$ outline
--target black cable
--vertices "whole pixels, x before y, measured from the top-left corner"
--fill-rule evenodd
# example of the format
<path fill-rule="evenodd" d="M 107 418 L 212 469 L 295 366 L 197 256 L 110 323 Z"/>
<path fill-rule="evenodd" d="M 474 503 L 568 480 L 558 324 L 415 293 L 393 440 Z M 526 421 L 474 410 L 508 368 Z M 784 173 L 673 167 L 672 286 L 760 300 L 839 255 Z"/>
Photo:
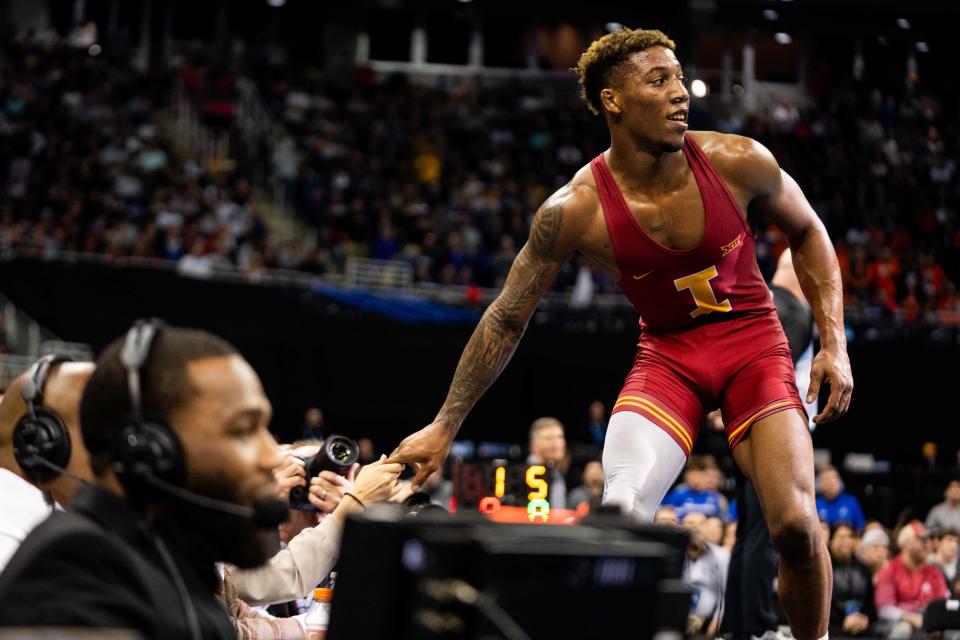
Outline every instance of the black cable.
<path fill-rule="evenodd" d="M 41 456 L 37 455 L 35 458 L 37 462 L 53 470 L 62 475 L 72 479 L 84 485 L 90 486 L 90 482 L 45 459 Z M 44 501 L 51 510 L 51 514 L 56 511 L 57 504 L 52 494 L 48 489 L 42 491 Z"/>
<path fill-rule="evenodd" d="M 35 461 L 63 475 L 85 485 L 90 485 L 90 482 L 47 460 L 39 455 L 34 456 Z"/>
<path fill-rule="evenodd" d="M 211 498 L 191 492 L 163 480 L 152 473 L 143 473 L 138 477 L 148 484 L 185 502 L 204 508 L 228 513 L 239 517 L 252 518 L 254 514 L 254 508 Z"/>
<path fill-rule="evenodd" d="M 425 582 L 423 588 L 432 597 L 441 602 L 448 602 L 453 600 L 474 608 L 487 618 L 507 640 L 531 640 L 531 638 L 495 600 L 463 580 L 457 579 L 433 580 Z"/>

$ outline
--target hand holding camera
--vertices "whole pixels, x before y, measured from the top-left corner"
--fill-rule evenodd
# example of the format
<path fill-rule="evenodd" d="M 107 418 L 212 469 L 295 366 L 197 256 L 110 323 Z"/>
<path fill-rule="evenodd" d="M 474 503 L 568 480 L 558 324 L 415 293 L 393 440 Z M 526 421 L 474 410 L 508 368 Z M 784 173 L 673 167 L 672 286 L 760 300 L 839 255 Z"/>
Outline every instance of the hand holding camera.
<path fill-rule="evenodd" d="M 332 513 L 347 492 L 354 489 L 354 480 L 360 464 L 354 463 L 343 477 L 332 471 L 324 470 L 310 480 L 308 499 L 311 504 L 324 513 Z"/>
<path fill-rule="evenodd" d="M 296 469 L 288 470 L 293 486 L 288 492 L 291 509 L 333 511 L 345 492 L 349 491 L 352 485 L 351 469 L 355 468 L 359 456 L 357 443 L 349 438 L 339 435 L 331 435 L 325 439 L 322 446 L 314 454 L 300 458 L 303 465 L 302 479 Z M 284 466 L 281 470 L 288 468 Z"/>

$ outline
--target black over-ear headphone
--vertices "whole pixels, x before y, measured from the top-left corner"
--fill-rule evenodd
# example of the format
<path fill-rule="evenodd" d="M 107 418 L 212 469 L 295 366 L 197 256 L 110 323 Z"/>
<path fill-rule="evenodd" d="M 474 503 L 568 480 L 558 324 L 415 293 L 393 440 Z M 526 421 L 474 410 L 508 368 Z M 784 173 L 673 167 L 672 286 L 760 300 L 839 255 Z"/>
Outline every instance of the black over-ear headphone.
<path fill-rule="evenodd" d="M 26 412 L 15 424 L 12 437 L 14 457 L 21 468 L 34 483 L 40 483 L 57 477 L 60 473 L 56 468 L 64 469 L 69 461 L 72 449 L 70 434 L 62 418 L 54 411 L 43 405 L 43 391 L 51 368 L 63 362 L 72 361 L 70 357 L 54 354 L 41 357 L 33 366 L 28 380 L 21 390 L 21 396 L 26 406 Z"/>
<path fill-rule="evenodd" d="M 142 493 L 147 490 L 148 480 L 157 479 L 177 487 L 181 487 L 185 479 L 185 463 L 182 445 L 178 436 L 167 420 L 161 416 L 148 416 L 144 413 L 142 395 L 141 374 L 149 357 L 151 347 L 158 333 L 165 325 L 158 319 L 137 320 L 127 333 L 119 356 L 126 373 L 131 412 L 127 425 L 116 433 L 113 444 L 113 469 L 126 489 Z"/>

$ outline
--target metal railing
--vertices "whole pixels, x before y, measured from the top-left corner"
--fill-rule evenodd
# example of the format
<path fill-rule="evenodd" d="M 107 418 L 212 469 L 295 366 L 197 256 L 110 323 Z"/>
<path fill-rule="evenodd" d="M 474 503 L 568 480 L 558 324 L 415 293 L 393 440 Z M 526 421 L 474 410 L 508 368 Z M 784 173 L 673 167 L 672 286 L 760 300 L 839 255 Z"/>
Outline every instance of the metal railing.
<path fill-rule="evenodd" d="M 389 261 L 350 257 L 347 262 L 344 274 L 331 273 L 319 275 L 294 270 L 268 269 L 246 272 L 233 268 L 216 267 L 201 279 L 217 282 L 296 288 L 310 290 L 321 284 L 344 291 L 374 291 L 416 297 L 453 306 L 484 308 L 499 295 L 499 289 L 421 282 L 415 282 L 412 267 L 404 261 Z M 849 306 L 844 310 L 847 324 L 857 328 L 857 338 L 869 340 L 886 336 L 890 331 L 911 330 L 939 330 L 945 334 L 941 338 L 951 342 L 960 325 L 960 313 L 949 311 L 930 312 L 915 321 L 907 320 L 902 309 L 885 311 L 872 307 Z M 54 254 L 37 250 L 13 249 L 0 253 L 0 261 L 27 258 L 58 262 L 95 264 L 119 268 L 136 267 L 176 272 L 177 262 L 160 258 L 122 257 L 76 252 L 61 252 Z M 581 318 L 614 314 L 621 320 L 628 317 L 631 323 L 636 321 L 635 313 L 626 297 L 618 293 L 594 293 L 586 307 L 573 304 L 573 295 L 568 292 L 549 291 L 543 297 L 537 311 L 569 311 Z M 53 351 L 69 351 L 71 343 L 63 343 L 54 350 L 54 337 L 37 325 L 32 329 L 18 329 L 21 340 L 32 340 L 26 353 L 39 355 Z M 92 355 L 87 345 L 81 345 L 77 356 Z M 196 278 L 199 276 L 178 274 L 182 277 Z M 7 314 L 0 321 L 7 324 Z"/>
<path fill-rule="evenodd" d="M 51 332 L 43 327 L 4 296 L 0 295 L 0 328 L 6 348 L 11 353 L 0 353 L 0 389 L 5 389 L 18 376 L 29 368 L 39 357 L 52 353 L 64 355 L 78 361 L 89 361 L 93 359 L 93 350 L 88 344 L 61 340 Z"/>

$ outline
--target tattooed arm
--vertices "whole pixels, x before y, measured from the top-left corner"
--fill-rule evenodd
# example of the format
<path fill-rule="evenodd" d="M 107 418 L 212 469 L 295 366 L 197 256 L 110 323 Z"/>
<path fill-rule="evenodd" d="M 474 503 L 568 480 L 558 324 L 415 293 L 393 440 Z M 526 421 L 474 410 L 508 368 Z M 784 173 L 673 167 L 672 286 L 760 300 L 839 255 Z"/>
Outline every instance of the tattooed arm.
<path fill-rule="evenodd" d="M 412 485 L 419 488 L 430 474 L 441 465 L 458 430 L 472 407 L 501 373 L 513 354 L 539 301 L 564 263 L 576 248 L 581 216 L 577 212 L 588 203 L 589 194 L 581 194 L 577 188 L 567 185 L 551 196 L 538 211 L 532 224 L 528 241 L 516 257 L 500 294 L 487 309 L 471 337 L 461 357 L 445 401 L 433 423 L 406 438 L 391 455 L 388 461 L 415 465 L 418 471 Z"/>

